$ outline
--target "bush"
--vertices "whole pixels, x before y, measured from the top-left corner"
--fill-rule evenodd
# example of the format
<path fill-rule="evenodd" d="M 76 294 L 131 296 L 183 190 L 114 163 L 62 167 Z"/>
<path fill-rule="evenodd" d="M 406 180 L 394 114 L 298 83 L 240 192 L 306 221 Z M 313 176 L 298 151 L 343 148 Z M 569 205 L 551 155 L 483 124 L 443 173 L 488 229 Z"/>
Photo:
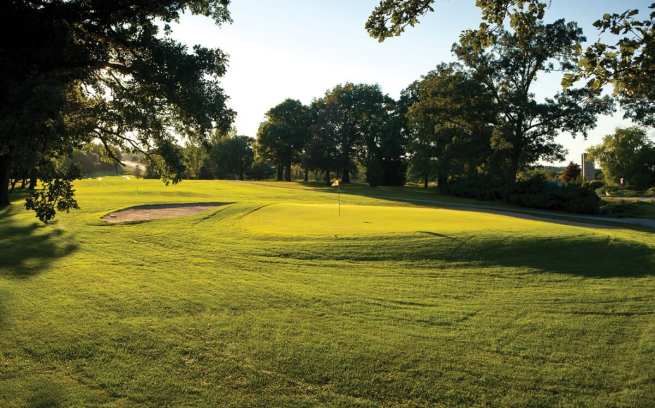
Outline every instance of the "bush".
<path fill-rule="evenodd" d="M 247 179 L 259 180 L 263 180 L 273 178 L 275 174 L 275 168 L 267 162 L 259 160 L 255 160 L 251 167 L 246 173 Z"/>
<path fill-rule="evenodd" d="M 481 176 L 469 177 L 462 177 L 451 181 L 448 185 L 446 190 L 450 194 L 461 197 L 478 199 L 481 200 L 497 200 L 503 198 L 503 192 L 502 183 L 497 179 L 493 177 L 479 175 Z"/>
<path fill-rule="evenodd" d="M 603 181 L 599 180 L 594 180 L 587 183 L 586 184 L 588 187 L 596 191 L 597 190 L 602 188 L 606 185 L 605 184 Z"/>
<path fill-rule="evenodd" d="M 601 200 L 592 188 L 588 185 L 584 185 L 568 184 L 564 185 L 551 182 L 547 182 L 543 175 L 535 175 L 534 177 L 517 183 L 508 199 L 510 203 L 526 207 L 585 214 L 597 214 L 600 208 Z"/>

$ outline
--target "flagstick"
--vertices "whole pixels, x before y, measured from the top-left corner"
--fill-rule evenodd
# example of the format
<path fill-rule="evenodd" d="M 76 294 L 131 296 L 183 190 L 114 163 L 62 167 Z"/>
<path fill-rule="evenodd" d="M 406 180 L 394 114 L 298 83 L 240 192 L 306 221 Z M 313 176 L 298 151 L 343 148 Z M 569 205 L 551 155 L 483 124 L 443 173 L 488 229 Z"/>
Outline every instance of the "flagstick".
<path fill-rule="evenodd" d="M 339 218 L 341 213 L 340 208 L 340 198 L 341 190 L 341 186 L 339 183 L 338 194 L 338 204 Z"/>

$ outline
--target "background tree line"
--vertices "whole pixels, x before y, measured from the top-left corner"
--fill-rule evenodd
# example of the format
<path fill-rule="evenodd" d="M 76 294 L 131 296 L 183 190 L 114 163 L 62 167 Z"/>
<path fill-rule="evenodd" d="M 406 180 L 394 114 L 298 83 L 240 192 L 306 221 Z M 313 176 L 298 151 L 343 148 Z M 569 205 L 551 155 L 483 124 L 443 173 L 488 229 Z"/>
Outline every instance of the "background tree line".
<path fill-rule="evenodd" d="M 196 0 L 147 2 L 133 8 L 124 2 L 45 0 L 10 0 L 0 4 L 0 14 L 16 24 L 1 26 L 0 44 L 0 206 L 9 205 L 9 186 L 24 181 L 29 191 L 26 205 L 46 222 L 57 212 L 76 207 L 71 181 L 81 175 L 68 159 L 90 142 L 103 146 L 105 156 L 120 163 L 118 152 L 137 152 L 148 161 L 149 176 L 175 182 L 185 178 L 230 178 L 267 177 L 272 170 L 278 180 L 290 180 L 298 167 L 307 181 L 310 173 L 350 182 L 356 174 L 372 185 L 403 185 L 408 174 L 426 184 L 435 179 L 442 192 L 486 198 L 508 198 L 548 187 L 539 182 L 525 184 L 521 176 L 537 162 L 561 160 L 566 150 L 554 140 L 561 131 L 583 136 L 596 124 L 597 115 L 614 111 L 613 100 L 600 94 L 609 85 L 627 117 L 646 127 L 655 124 L 655 46 L 653 30 L 655 3 L 647 17 L 641 19 L 638 9 L 604 16 L 594 24 L 605 36 L 584 48 L 585 37 L 575 22 L 545 19 L 549 3 L 538 0 L 475 0 L 482 14 L 479 27 L 464 31 L 452 48 L 458 62 L 440 65 L 406 88 L 396 102 L 374 85 L 345 83 L 330 90 L 307 106 L 290 99 L 269 110 L 255 140 L 229 134 L 235 113 L 229 108 L 219 80 L 225 74 L 227 58 L 221 51 L 197 46 L 189 49 L 171 38 L 169 24 L 186 12 L 208 16 L 218 24 L 229 23 L 228 0 Z M 436 0 L 380 0 L 365 27 L 379 41 L 400 34 L 434 9 Z M 563 71 L 562 89 L 545 99 L 535 98 L 533 88 L 540 75 Z M 593 151 L 600 163 L 612 163 L 608 155 Z M 632 166 L 642 174 L 646 167 Z"/>
<path fill-rule="evenodd" d="M 365 180 L 371 185 L 404 185 L 406 169 L 405 158 L 405 145 L 401 131 L 402 121 L 399 104 L 387 95 L 383 94 L 378 85 L 345 83 L 327 91 L 323 97 L 315 99 L 308 107 L 299 101 L 289 99 L 267 111 L 267 120 L 261 124 L 257 137 L 257 146 L 263 157 L 271 161 L 277 168 L 277 180 L 291 180 L 291 165 L 302 167 L 305 181 L 309 179 L 310 172 L 321 176 L 327 183 L 332 176 L 340 178 L 345 183 L 349 183 L 360 168 L 365 169 Z"/>

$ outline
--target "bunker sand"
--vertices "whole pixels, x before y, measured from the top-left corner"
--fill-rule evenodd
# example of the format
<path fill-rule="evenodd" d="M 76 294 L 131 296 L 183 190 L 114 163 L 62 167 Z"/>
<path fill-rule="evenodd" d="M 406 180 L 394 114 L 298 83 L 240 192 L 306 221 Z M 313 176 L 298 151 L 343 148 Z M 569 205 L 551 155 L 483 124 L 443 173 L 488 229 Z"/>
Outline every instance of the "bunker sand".
<path fill-rule="evenodd" d="M 146 205 L 132 207 L 121 210 L 105 215 L 101 220 L 114 224 L 156 220 L 177 218 L 191 215 L 217 208 L 224 205 L 224 203 L 184 203 L 180 204 L 168 204 Z"/>

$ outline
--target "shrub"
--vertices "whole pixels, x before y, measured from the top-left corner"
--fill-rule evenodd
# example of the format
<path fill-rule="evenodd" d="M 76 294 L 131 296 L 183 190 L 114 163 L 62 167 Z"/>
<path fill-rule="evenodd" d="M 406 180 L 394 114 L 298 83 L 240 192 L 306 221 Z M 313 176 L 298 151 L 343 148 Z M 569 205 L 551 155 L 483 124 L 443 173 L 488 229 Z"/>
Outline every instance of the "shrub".
<path fill-rule="evenodd" d="M 450 194 L 461 197 L 478 199 L 481 200 L 500 200 L 503 196 L 503 184 L 496 178 L 489 176 L 480 175 L 473 177 L 461 177 L 451 181 L 447 187 L 447 192 Z"/>
<path fill-rule="evenodd" d="M 593 180 L 585 184 L 587 185 L 587 186 L 595 191 L 604 187 L 605 185 L 605 183 L 601 180 Z"/>
<path fill-rule="evenodd" d="M 275 174 L 275 170 L 273 166 L 268 162 L 259 160 L 255 160 L 251 168 L 247 171 L 246 175 L 248 179 L 259 180 L 263 180 L 273 178 Z"/>
<path fill-rule="evenodd" d="M 543 175 L 536 175 L 529 179 L 518 182 L 508 198 L 508 202 L 518 205 L 526 207 L 585 214 L 595 214 L 599 211 L 601 200 L 592 188 L 588 185 L 568 184 L 564 185 L 551 182 L 547 182 Z"/>

